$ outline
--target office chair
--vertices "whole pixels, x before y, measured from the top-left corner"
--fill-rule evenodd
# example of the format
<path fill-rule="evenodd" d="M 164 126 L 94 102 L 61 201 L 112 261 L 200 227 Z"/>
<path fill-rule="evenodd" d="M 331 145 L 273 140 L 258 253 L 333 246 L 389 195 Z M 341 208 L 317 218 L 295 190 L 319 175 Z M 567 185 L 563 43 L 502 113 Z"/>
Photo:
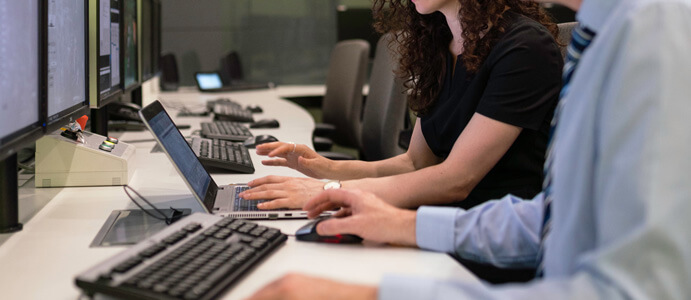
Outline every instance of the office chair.
<path fill-rule="evenodd" d="M 234 81 L 243 80 L 244 78 L 243 72 L 238 53 L 236 51 L 232 51 L 221 59 L 221 67 L 219 72 L 224 85 L 230 85 Z"/>
<path fill-rule="evenodd" d="M 574 22 L 575 20 L 575 12 L 569 8 L 559 4 L 553 3 L 542 3 L 540 4 L 543 8 L 552 18 L 555 23 L 559 23 Z"/>
<path fill-rule="evenodd" d="M 560 45 L 561 54 L 564 59 L 566 58 L 566 49 L 570 41 L 573 29 L 577 26 L 578 22 L 569 22 L 565 23 L 561 23 L 557 24 L 559 29 L 558 41 Z"/>
<path fill-rule="evenodd" d="M 170 53 L 161 56 L 160 59 L 161 76 L 160 81 L 160 86 L 161 90 L 166 91 L 174 91 L 178 89 L 179 83 L 179 75 L 178 71 L 177 62 L 174 54 Z"/>
<path fill-rule="evenodd" d="M 363 98 L 362 91 L 367 73 L 368 55 L 370 47 L 369 43 L 363 40 L 345 40 L 337 43 L 331 53 L 326 80 L 326 92 L 322 102 L 322 119 L 324 124 L 316 124 L 315 136 L 323 136 L 330 132 L 329 136 L 333 137 L 334 142 L 344 146 L 358 147 L 360 142 Z M 317 137 L 313 142 L 316 150 L 328 149 L 324 144 L 328 145 L 330 141 L 323 142 Z"/>
<path fill-rule="evenodd" d="M 398 65 L 398 57 L 389 48 L 390 40 L 395 37 L 391 33 L 387 33 L 378 40 L 369 82 L 369 93 L 364 106 L 360 150 L 364 160 L 381 160 L 395 156 L 405 151 L 398 143 L 400 132 L 410 127 L 410 122 L 406 122 L 408 115 L 406 94 L 403 85 L 403 80 L 397 77 L 394 72 Z"/>

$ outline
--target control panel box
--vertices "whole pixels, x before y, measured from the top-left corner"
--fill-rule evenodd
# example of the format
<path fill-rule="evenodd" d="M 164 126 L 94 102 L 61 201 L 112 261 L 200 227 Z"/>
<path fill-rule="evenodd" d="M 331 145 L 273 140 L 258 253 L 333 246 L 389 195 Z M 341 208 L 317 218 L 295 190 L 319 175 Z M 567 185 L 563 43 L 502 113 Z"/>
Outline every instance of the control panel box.
<path fill-rule="evenodd" d="M 132 177 L 135 169 L 132 162 L 135 151 L 135 146 L 123 143 L 115 139 L 88 132 L 82 132 L 84 143 L 61 135 L 59 130 L 36 141 L 36 156 L 35 187 L 96 186 L 126 185 Z"/>

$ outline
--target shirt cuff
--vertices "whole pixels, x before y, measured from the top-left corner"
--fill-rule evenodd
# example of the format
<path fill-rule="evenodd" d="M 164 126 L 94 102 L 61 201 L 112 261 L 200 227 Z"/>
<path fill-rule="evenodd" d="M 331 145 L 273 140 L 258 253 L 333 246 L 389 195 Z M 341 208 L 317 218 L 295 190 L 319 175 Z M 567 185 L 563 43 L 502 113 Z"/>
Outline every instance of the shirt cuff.
<path fill-rule="evenodd" d="M 416 226 L 416 239 L 418 247 L 429 250 L 440 252 L 453 253 L 455 250 L 455 222 L 457 214 L 464 211 L 462 209 L 445 207 L 438 207 L 424 206 L 417 209 Z"/>
<path fill-rule="evenodd" d="M 393 300 L 410 299 L 426 299 L 433 295 L 434 281 L 428 278 L 398 275 L 385 275 L 382 279 L 378 291 L 378 299 L 381 300 L 389 299 Z"/>

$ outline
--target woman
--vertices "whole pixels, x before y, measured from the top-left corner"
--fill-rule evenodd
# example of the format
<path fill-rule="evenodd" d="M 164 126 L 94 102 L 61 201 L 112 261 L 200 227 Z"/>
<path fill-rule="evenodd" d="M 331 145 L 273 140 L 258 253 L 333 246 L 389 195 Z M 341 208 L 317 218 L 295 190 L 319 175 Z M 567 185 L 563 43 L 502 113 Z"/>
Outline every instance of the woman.
<path fill-rule="evenodd" d="M 251 189 L 240 195 L 247 200 L 274 199 L 260 205 L 261 210 L 283 207 L 297 208 L 326 187 L 355 188 L 371 192 L 398 207 L 413 207 L 432 204 L 453 204 L 466 208 L 509 193 L 525 198 L 531 198 L 541 190 L 542 169 L 550 122 L 561 84 L 560 75 L 563 61 L 554 37 L 559 33 L 557 27 L 536 3 L 520 0 L 479 1 L 475 0 L 381 0 L 375 2 L 373 11 L 377 21 L 377 29 L 382 32 L 396 32 L 396 50 L 400 55 L 400 77 L 409 79 L 405 85 L 410 91 L 410 107 L 418 115 L 408 152 L 392 158 L 376 162 L 353 161 L 332 161 L 320 156 L 306 146 L 276 142 L 257 146 L 257 153 L 275 158 L 263 161 L 265 165 L 286 166 L 299 170 L 310 177 L 347 180 L 326 185 L 317 179 L 270 176 L 250 181 Z"/>

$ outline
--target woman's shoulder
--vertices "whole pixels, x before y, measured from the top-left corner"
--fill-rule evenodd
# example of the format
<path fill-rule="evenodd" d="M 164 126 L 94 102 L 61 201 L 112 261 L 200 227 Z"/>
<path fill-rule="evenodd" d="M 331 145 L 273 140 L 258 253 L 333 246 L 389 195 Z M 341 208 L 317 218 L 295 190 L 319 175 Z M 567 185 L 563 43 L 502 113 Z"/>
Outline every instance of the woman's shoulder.
<path fill-rule="evenodd" d="M 516 49 L 529 49 L 538 53 L 553 52 L 560 53 L 557 43 L 549 30 L 544 26 L 538 22 L 524 15 L 508 11 L 506 17 L 509 22 L 505 28 L 503 36 L 499 38 L 492 52 L 496 55 L 501 55 Z"/>
<path fill-rule="evenodd" d="M 510 11 L 507 11 L 505 17 L 508 22 L 506 26 L 505 31 L 503 38 L 508 38 L 513 37 L 517 35 L 529 37 L 552 37 L 551 32 L 543 25 L 537 21 L 525 15 Z"/>

